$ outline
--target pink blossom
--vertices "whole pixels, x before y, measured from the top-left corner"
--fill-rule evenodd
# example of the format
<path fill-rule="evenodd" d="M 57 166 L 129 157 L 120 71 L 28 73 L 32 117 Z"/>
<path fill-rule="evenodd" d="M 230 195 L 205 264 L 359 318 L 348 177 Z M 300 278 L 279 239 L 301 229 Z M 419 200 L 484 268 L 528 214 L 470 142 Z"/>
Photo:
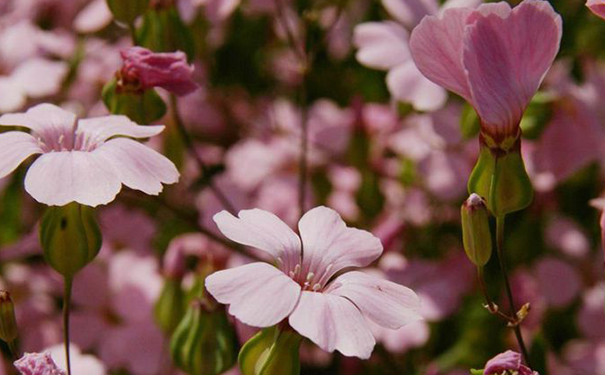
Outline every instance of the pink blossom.
<path fill-rule="evenodd" d="M 324 350 L 331 352 L 337 350 L 347 356 L 369 358 L 375 343 L 367 318 L 382 326 L 397 329 L 408 323 L 419 320 L 419 300 L 413 290 L 359 271 L 349 271 L 332 278 L 342 270 L 367 266 L 381 255 L 383 249 L 379 239 L 368 232 L 348 227 L 336 212 L 326 207 L 317 207 L 307 212 L 298 223 L 300 237 L 274 214 L 258 209 L 240 211 L 239 218 L 224 211 L 214 216 L 219 229 L 229 238 L 239 243 L 257 248 L 271 255 L 275 261 L 277 267 L 264 263 L 254 263 L 214 273 L 206 279 L 207 290 L 221 303 L 230 305 L 229 312 L 245 324 L 260 327 L 268 327 L 276 324 L 287 318 L 290 326 Z"/>
<path fill-rule="evenodd" d="M 605 19 L 605 1 L 603 0 L 587 0 L 586 5 L 594 14 L 600 17 Z"/>
<path fill-rule="evenodd" d="M 472 104 L 481 119 L 482 130 L 498 144 L 509 138 L 518 138 L 520 120 L 527 105 L 536 91 L 558 52 L 562 33 L 562 20 L 547 1 L 537 0 L 526 0 L 512 10 L 507 3 L 483 4 L 475 10 L 469 8 L 447 9 L 441 17 L 433 16 L 426 17 L 413 31 L 410 40 L 410 52 L 420 71 L 432 81 L 460 95 Z"/>
<path fill-rule="evenodd" d="M 124 64 L 120 72 L 120 77 L 124 84 L 134 85 L 142 90 L 157 87 L 161 87 L 177 95 L 182 96 L 189 94 L 198 89 L 198 85 L 193 80 L 192 74 L 194 70 L 193 66 L 188 65 L 186 56 L 183 52 L 179 51 L 171 53 L 155 53 L 147 49 L 135 46 L 130 48 L 124 49 L 120 52 Z"/>
<path fill-rule="evenodd" d="M 11 126 L 21 126 L 31 130 L 31 134 L 21 131 L 11 131 L 0 134 L 0 178 L 12 173 L 26 158 L 36 154 L 42 154 L 30 167 L 25 178 L 25 189 L 36 201 L 52 206 L 62 206 L 74 201 L 84 205 L 95 206 L 111 202 L 121 189 L 122 184 L 147 194 L 156 195 L 163 191 L 162 183 L 172 184 L 178 181 L 179 174 L 172 162 L 157 152 L 127 137 L 146 138 L 159 134 L 164 128 L 163 126 L 141 126 L 134 123 L 124 116 L 108 116 L 77 120 L 74 114 L 51 104 L 40 104 L 23 113 L 7 114 L 0 117 L 0 125 Z"/>
<path fill-rule="evenodd" d="M 65 375 L 65 372 L 60 369 L 55 363 L 49 353 L 45 352 L 46 353 L 26 353 L 18 360 L 14 362 L 14 365 L 22 375 Z"/>
<path fill-rule="evenodd" d="M 512 373 L 517 373 L 520 375 L 538 375 L 538 373 L 533 371 L 521 363 L 521 356 L 519 353 L 509 350 L 500 354 L 499 354 L 487 362 L 484 371 L 484 375 L 497 375 L 505 373 L 509 371 Z"/>

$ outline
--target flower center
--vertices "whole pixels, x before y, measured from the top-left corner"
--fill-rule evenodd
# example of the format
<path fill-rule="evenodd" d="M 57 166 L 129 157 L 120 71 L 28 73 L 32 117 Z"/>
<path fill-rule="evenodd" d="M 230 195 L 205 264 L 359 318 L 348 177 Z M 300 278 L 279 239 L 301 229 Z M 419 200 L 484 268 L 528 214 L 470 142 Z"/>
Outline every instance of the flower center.
<path fill-rule="evenodd" d="M 301 264 L 298 263 L 293 267 L 287 270 L 281 258 L 277 258 L 279 266 L 287 275 L 301 286 L 303 291 L 321 292 L 327 283 L 331 271 L 334 266 L 330 263 L 322 273 L 318 273 L 310 271 L 303 273 Z"/>
<path fill-rule="evenodd" d="M 37 139 L 39 147 L 46 153 L 55 152 L 82 151 L 89 152 L 94 150 L 98 145 L 98 143 L 85 133 L 76 131 L 74 132 L 64 131 L 58 132 L 54 129 L 51 131 L 45 132 L 41 134 L 36 133 L 32 135 Z"/>

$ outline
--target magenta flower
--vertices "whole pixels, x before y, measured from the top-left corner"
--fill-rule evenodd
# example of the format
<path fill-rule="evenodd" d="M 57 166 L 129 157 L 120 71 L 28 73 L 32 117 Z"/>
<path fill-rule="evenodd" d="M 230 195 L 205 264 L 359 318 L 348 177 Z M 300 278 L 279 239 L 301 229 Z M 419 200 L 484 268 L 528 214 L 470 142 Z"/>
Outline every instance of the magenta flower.
<path fill-rule="evenodd" d="M 147 138 L 158 134 L 165 128 L 161 126 L 139 126 L 124 116 L 108 116 L 76 120 L 76 115 L 51 104 L 41 104 L 30 108 L 26 113 L 7 114 L 0 117 L 0 125 L 11 126 L 21 126 L 31 130 L 31 134 L 23 131 L 11 131 L 0 134 L 0 178 L 7 176 L 29 157 L 36 154 L 42 154 L 30 167 L 25 178 L 25 189 L 38 202 L 51 206 L 60 206 L 75 202 L 93 207 L 111 202 L 121 189 L 122 184 L 150 195 L 158 195 L 162 190 L 162 183 L 169 184 L 178 182 L 179 174 L 173 163 L 157 152 L 129 138 Z"/>
<path fill-rule="evenodd" d="M 317 207 L 307 212 L 298 223 L 300 237 L 275 215 L 259 209 L 239 211 L 239 219 L 224 211 L 215 215 L 214 219 L 222 233 L 233 241 L 260 249 L 273 257 L 277 267 L 264 263 L 254 263 L 214 273 L 206 279 L 207 290 L 221 303 L 230 305 L 229 312 L 245 324 L 257 327 L 270 327 L 287 318 L 290 326 L 324 350 L 331 352 L 337 350 L 347 356 L 369 358 L 375 343 L 367 318 L 384 327 L 397 329 L 408 323 L 421 319 L 419 314 L 420 302 L 416 294 L 408 288 L 352 269 L 367 266 L 381 255 L 383 249 L 379 239 L 366 231 L 347 227 L 337 212 L 325 207 Z"/>
<path fill-rule="evenodd" d="M 124 64 L 120 72 L 120 77 L 125 85 L 132 85 L 139 89 L 144 90 L 155 87 L 161 87 L 177 95 L 182 96 L 189 94 L 196 90 L 198 86 L 193 80 L 192 75 L 194 70 L 193 66 L 188 65 L 186 56 L 183 52 L 179 51 L 172 53 L 155 53 L 147 49 L 135 46 L 130 48 L 125 49 L 120 52 Z"/>
<path fill-rule="evenodd" d="M 540 85 L 558 51 L 562 34 L 562 20 L 547 1 L 537 0 L 525 0 L 512 10 L 507 3 L 483 4 L 475 10 L 468 8 L 447 9 L 441 17 L 428 16 L 413 30 L 410 41 L 410 52 L 420 71 L 432 81 L 460 95 L 473 106 L 481 119 L 483 134 L 489 136 L 498 146 L 508 139 L 517 139 L 519 134 L 519 123 L 526 107 Z"/>
<path fill-rule="evenodd" d="M 586 5 L 594 14 L 600 17 L 605 19 L 605 0 L 587 0 Z"/>
<path fill-rule="evenodd" d="M 506 375 L 510 374 L 527 375 L 539 375 L 537 372 L 533 371 L 521 363 L 521 354 L 508 350 L 506 352 L 499 354 L 487 362 L 484 371 L 484 375 Z"/>
<path fill-rule="evenodd" d="M 25 353 L 22 358 L 14 362 L 15 368 L 23 375 L 65 375 L 65 372 L 60 369 L 55 363 L 49 353 L 45 352 L 46 353 Z"/>

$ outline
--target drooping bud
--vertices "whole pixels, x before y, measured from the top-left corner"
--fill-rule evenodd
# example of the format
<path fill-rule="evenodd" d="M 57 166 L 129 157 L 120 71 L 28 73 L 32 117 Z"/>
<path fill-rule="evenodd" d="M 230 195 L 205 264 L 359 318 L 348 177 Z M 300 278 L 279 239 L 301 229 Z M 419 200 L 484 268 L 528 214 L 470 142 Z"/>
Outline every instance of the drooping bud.
<path fill-rule="evenodd" d="M 109 8 L 113 14 L 115 19 L 126 24 L 132 24 L 137 17 L 145 13 L 149 7 L 149 0 L 107 0 L 107 4 Z"/>
<path fill-rule="evenodd" d="M 154 315 L 156 322 L 165 333 L 171 334 L 177 326 L 183 317 L 185 308 L 185 294 L 181 286 L 181 279 L 166 278 L 164 285 L 159 298 L 156 303 L 154 309 Z"/>
<path fill-rule="evenodd" d="M 238 359 L 240 369 L 243 375 L 298 375 L 300 371 L 299 350 L 302 338 L 299 334 L 292 330 L 283 330 L 275 326 L 263 330 L 247 341 L 240 351 Z"/>
<path fill-rule="evenodd" d="M 473 193 L 469 197 L 463 204 L 461 208 L 461 215 L 464 249 L 469 259 L 478 267 L 483 267 L 489 261 L 492 250 L 492 242 L 491 233 L 489 225 L 489 214 L 484 200 L 478 194 Z"/>
<path fill-rule="evenodd" d="M 67 279 L 71 279 L 75 274 L 93 260 L 99 252 L 102 242 L 102 235 L 95 218 L 93 209 L 76 203 L 71 203 L 64 206 L 55 206 L 49 207 L 44 215 L 40 228 L 40 239 L 46 261 L 59 273 Z"/>
<path fill-rule="evenodd" d="M 222 309 L 210 310 L 203 300 L 195 299 L 190 305 L 185 315 L 175 330 L 170 343 L 172 359 L 178 368 L 191 375 L 216 375 L 221 374 L 233 366 L 236 359 L 236 349 L 237 345 L 235 333 L 228 321 L 226 315 Z"/>
<path fill-rule="evenodd" d="M 5 291 L 0 291 L 0 339 L 8 343 L 12 342 L 17 338 L 18 334 L 18 329 L 16 319 L 15 317 L 14 304 L 11 297 L 9 292 Z"/>

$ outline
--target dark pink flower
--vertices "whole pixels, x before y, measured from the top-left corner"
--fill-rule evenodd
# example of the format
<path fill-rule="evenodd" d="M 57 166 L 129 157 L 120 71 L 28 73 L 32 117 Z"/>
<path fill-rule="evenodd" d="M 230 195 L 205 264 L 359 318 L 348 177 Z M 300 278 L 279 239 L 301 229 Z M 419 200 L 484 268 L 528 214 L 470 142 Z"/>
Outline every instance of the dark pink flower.
<path fill-rule="evenodd" d="M 521 363 L 521 355 L 513 351 L 509 350 L 505 352 L 497 355 L 486 363 L 484 371 L 484 375 L 518 374 L 519 375 L 538 375 L 538 373 L 533 371 Z"/>
<path fill-rule="evenodd" d="M 55 363 L 48 352 L 44 353 L 25 353 L 22 358 L 14 362 L 14 365 L 22 375 L 65 375 L 65 372 L 60 369 Z"/>
<path fill-rule="evenodd" d="M 192 75 L 194 70 L 193 66 L 188 64 L 186 56 L 183 52 L 179 51 L 171 53 L 155 53 L 147 49 L 137 46 L 125 49 L 120 52 L 124 64 L 120 72 L 120 77 L 124 85 L 133 85 L 142 90 L 157 87 L 161 87 L 177 95 L 182 96 L 189 94 L 196 90 L 198 86 L 193 80 Z"/>
<path fill-rule="evenodd" d="M 587 0 L 586 5 L 594 14 L 600 17 L 605 19 L 605 0 Z"/>

